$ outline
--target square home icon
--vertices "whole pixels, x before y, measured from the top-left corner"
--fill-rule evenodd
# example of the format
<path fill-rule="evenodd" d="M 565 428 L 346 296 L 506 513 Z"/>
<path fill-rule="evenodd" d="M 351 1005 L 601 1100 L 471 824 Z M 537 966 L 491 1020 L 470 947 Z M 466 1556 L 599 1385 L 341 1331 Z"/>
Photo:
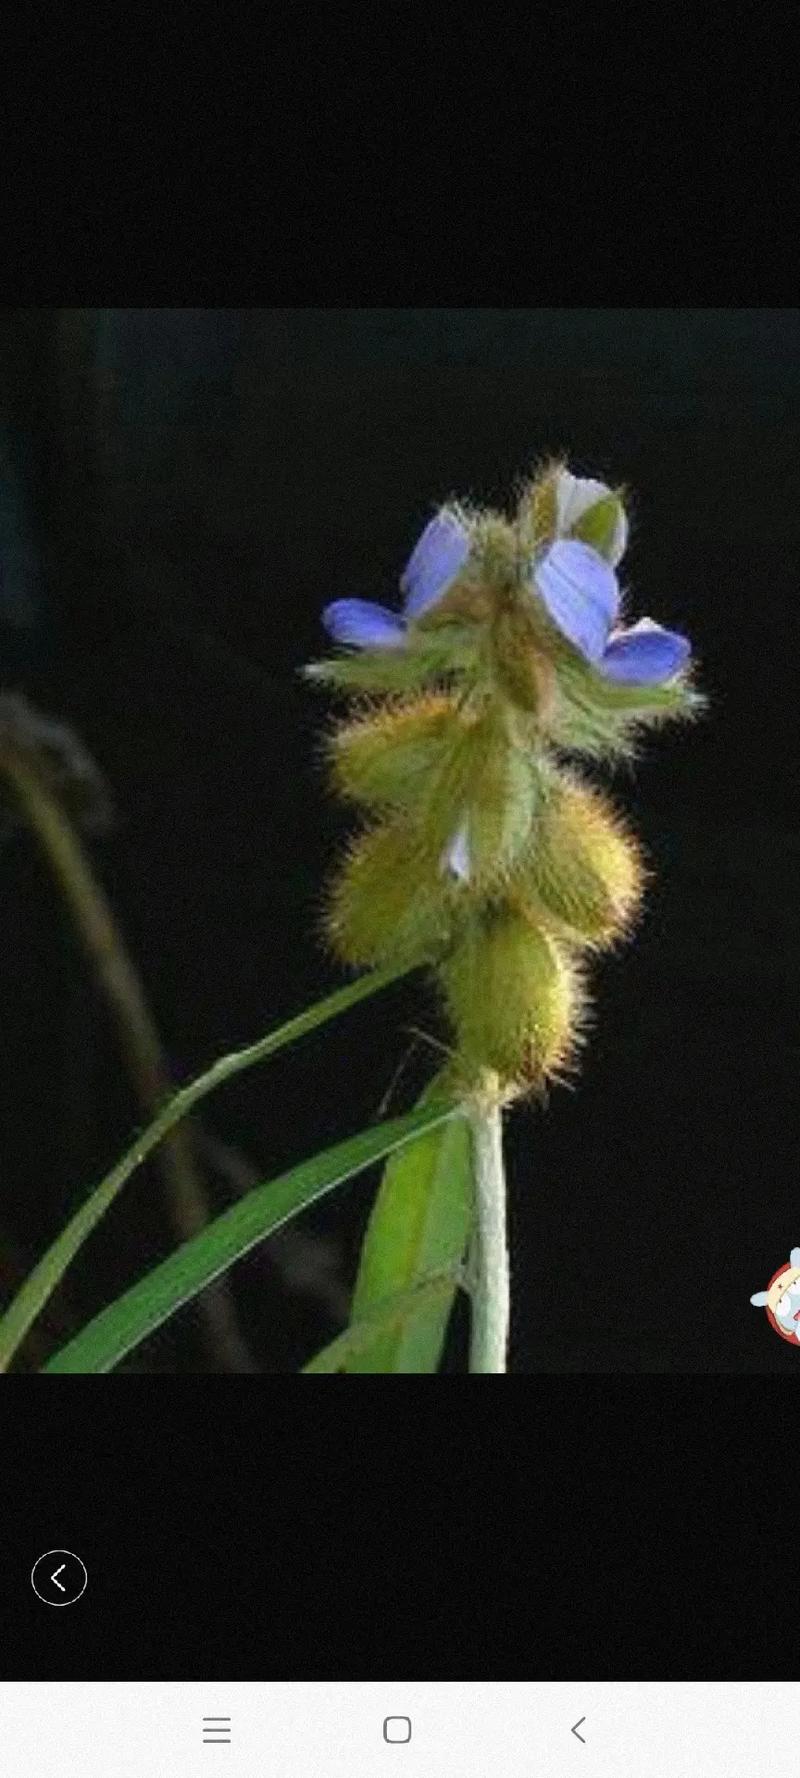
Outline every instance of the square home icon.
<path fill-rule="evenodd" d="M 403 1716 L 391 1716 L 384 1719 L 383 1728 L 383 1736 L 385 1741 L 391 1743 L 408 1743 L 411 1738 L 411 1723 L 410 1718 Z"/>

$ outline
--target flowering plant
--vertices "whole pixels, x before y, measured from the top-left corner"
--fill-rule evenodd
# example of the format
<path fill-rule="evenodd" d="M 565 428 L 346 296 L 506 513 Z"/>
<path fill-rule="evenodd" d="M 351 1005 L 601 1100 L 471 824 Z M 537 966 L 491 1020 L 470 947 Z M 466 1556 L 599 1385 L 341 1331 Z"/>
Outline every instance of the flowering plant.
<path fill-rule="evenodd" d="M 327 934 L 342 961 L 359 966 L 404 962 L 434 967 L 456 1032 L 451 1085 L 504 1101 L 541 1086 L 567 1062 L 580 1028 L 583 953 L 609 945 L 626 933 L 640 904 L 644 877 L 637 841 L 604 794 L 580 776 L 573 762 L 630 753 L 643 726 L 688 713 L 697 705 L 688 682 L 690 646 L 686 638 L 645 618 L 624 626 L 617 570 L 629 529 L 621 495 L 554 464 L 523 491 L 514 520 L 448 505 L 427 525 L 401 577 L 402 615 L 357 599 L 329 605 L 323 619 L 335 641 L 356 652 L 308 669 L 313 678 L 372 698 L 370 707 L 335 729 L 330 746 L 333 780 L 341 792 L 368 812 L 369 824 L 353 843 L 333 886 L 327 914 Z"/>
<path fill-rule="evenodd" d="M 644 730 L 700 711 L 688 639 L 644 616 L 630 621 L 629 596 L 617 576 L 629 540 L 624 494 L 553 461 L 521 488 L 512 518 L 451 500 L 425 526 L 400 578 L 401 610 L 351 597 L 329 603 L 322 618 L 338 652 L 304 669 L 308 678 L 357 704 L 325 738 L 333 787 L 362 811 L 362 823 L 331 878 L 322 918 L 327 942 L 343 964 L 369 972 L 176 1093 L 73 1218 L 0 1320 L 0 1369 L 6 1366 L 70 1260 L 137 1164 L 211 1088 L 411 969 L 426 968 L 435 978 L 451 1032 L 446 1062 L 411 1113 L 365 1131 L 260 1187 L 197 1233 L 66 1345 L 45 1368 L 109 1370 L 133 1345 L 291 1215 L 382 1156 L 390 1156 L 366 1231 L 348 1326 L 307 1370 L 437 1370 L 454 1295 L 464 1287 L 471 1302 L 470 1370 L 495 1373 L 506 1369 L 509 1302 L 501 1116 L 523 1097 L 542 1099 L 547 1084 L 572 1066 L 585 1024 L 589 958 L 627 936 L 641 906 L 647 870 L 628 822 L 580 767 L 633 756 Z"/>

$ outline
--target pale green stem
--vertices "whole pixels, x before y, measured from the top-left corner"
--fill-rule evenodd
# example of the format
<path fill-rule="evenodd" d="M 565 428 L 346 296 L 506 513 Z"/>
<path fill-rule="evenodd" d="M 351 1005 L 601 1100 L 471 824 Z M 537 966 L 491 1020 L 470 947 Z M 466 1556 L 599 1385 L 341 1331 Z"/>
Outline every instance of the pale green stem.
<path fill-rule="evenodd" d="M 472 1301 L 469 1369 L 471 1373 L 496 1374 L 505 1373 L 510 1313 L 509 1271 L 506 1224 L 506 1185 L 503 1160 L 501 1111 L 495 1106 L 471 1110 L 469 1116 L 473 1150 L 474 1226 L 468 1265 L 469 1287 Z"/>

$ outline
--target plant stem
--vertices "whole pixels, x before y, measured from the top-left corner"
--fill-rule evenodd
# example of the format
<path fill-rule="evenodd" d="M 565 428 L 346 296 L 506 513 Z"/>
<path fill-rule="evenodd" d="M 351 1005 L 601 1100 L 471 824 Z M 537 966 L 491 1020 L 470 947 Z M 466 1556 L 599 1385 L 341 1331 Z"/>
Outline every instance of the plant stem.
<path fill-rule="evenodd" d="M 506 1225 L 506 1185 L 503 1161 L 501 1112 L 498 1106 L 470 1110 L 469 1118 L 472 1138 L 475 1217 L 468 1271 L 472 1307 L 469 1373 L 496 1374 L 505 1372 L 509 1324 L 509 1270 Z"/>
<path fill-rule="evenodd" d="M 71 913 L 101 989 L 115 1018 L 128 1071 L 144 1114 L 152 1117 L 171 1088 L 159 1035 L 140 980 L 101 885 L 97 882 L 68 814 L 43 777 L 32 752 L 18 750 L 6 739 L 0 753 L 0 765 L 15 792 L 22 810 L 45 855 Z M 187 1240 L 205 1226 L 211 1216 L 204 1185 L 197 1169 L 187 1129 L 175 1129 L 164 1149 L 161 1162 L 173 1227 L 180 1240 Z M 211 1356 L 221 1368 L 238 1372 L 256 1370 L 239 1329 L 234 1305 L 226 1284 L 212 1286 L 201 1301 Z"/>

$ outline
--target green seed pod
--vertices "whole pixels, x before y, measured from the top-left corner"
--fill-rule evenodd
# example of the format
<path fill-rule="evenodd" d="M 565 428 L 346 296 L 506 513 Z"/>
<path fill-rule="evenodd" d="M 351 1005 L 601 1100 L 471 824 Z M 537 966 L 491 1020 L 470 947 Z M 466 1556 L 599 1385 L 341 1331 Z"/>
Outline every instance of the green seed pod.
<path fill-rule="evenodd" d="M 431 870 L 412 825 L 399 818 L 362 834 L 351 843 L 350 851 L 332 884 L 325 916 L 325 929 L 332 948 L 343 961 L 356 966 L 421 962 L 439 957 L 451 939 L 453 915 L 453 890 L 444 875 Z"/>
<path fill-rule="evenodd" d="M 363 718 L 342 724 L 328 743 L 334 783 L 341 794 L 358 803 L 377 810 L 414 808 L 425 793 L 431 777 L 441 769 L 447 748 L 459 726 L 454 701 L 443 695 L 431 695 L 400 706 L 384 706 Z"/>
<path fill-rule="evenodd" d="M 477 1080 L 487 1069 L 496 1072 L 505 1088 L 511 1082 L 528 1089 L 540 1087 L 567 1061 L 576 1034 L 581 1003 L 578 978 L 573 961 L 523 911 L 501 906 L 474 917 L 438 971 L 456 1033 L 458 1066 L 468 1080 Z"/>
<path fill-rule="evenodd" d="M 541 817 L 527 852 L 511 881 L 511 895 L 534 914 L 543 912 L 571 940 L 601 948 L 611 943 L 626 930 L 641 900 L 644 876 L 639 847 L 605 797 L 595 789 L 564 778 L 554 787 L 544 803 Z"/>
<path fill-rule="evenodd" d="M 538 796 L 538 780 L 530 756 L 512 744 L 507 725 L 495 707 L 474 718 L 462 718 L 459 732 L 450 746 L 418 812 L 420 842 L 432 863 L 445 871 L 452 870 L 452 847 L 460 835 L 456 871 L 463 895 L 481 895 L 501 885 L 529 842 Z"/>

